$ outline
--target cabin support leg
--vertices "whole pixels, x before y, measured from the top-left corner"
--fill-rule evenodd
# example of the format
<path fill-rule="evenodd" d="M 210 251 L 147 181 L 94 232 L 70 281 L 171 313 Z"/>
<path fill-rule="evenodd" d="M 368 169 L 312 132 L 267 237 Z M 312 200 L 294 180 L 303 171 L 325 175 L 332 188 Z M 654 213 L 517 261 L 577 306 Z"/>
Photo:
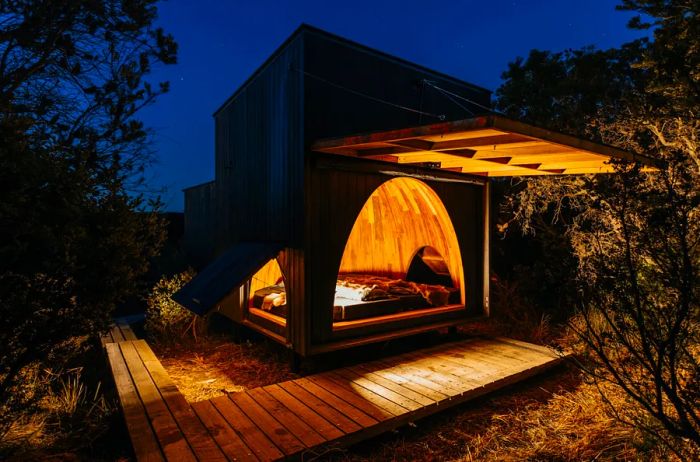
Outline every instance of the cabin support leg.
<path fill-rule="evenodd" d="M 231 335 L 234 342 L 238 344 L 242 342 L 243 340 L 243 329 L 241 325 L 236 322 L 232 323 L 231 331 Z"/>
<path fill-rule="evenodd" d="M 300 373 L 302 363 L 302 359 L 300 355 L 293 350 L 289 349 L 289 365 L 291 372 L 296 373 Z"/>
<path fill-rule="evenodd" d="M 453 339 L 457 337 L 457 326 L 451 326 L 449 327 L 448 328 L 448 337 L 452 338 Z"/>

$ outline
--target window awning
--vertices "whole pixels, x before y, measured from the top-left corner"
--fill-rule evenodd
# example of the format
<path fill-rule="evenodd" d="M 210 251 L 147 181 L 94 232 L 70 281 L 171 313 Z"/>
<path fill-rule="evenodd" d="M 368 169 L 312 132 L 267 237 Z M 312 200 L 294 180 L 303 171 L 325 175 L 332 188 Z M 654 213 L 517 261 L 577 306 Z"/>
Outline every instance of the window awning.
<path fill-rule="evenodd" d="M 231 292 L 242 285 L 254 275 L 263 265 L 276 256 L 283 248 L 283 244 L 266 242 L 243 242 L 235 245 L 207 266 L 190 281 L 171 297 L 176 302 L 197 314 L 206 314 Z"/>
<path fill-rule="evenodd" d="M 653 159 L 601 144 L 537 127 L 496 115 L 489 115 L 469 119 L 395 130 L 320 140 L 312 145 L 313 151 L 436 168 L 490 177 L 604 173 L 614 170 L 608 161 L 612 159 L 622 159 L 641 162 L 652 167 L 655 163 Z"/>

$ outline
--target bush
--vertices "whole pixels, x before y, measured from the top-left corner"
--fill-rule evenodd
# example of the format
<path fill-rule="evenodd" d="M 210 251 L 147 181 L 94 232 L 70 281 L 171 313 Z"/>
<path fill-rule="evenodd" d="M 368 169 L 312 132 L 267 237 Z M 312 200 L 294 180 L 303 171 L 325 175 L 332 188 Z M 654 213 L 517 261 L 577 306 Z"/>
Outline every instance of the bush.
<path fill-rule="evenodd" d="M 12 409 L 24 409 L 41 397 L 42 387 L 35 388 L 31 397 L 22 396 L 26 375 L 35 369 L 61 370 L 60 362 L 73 337 L 98 336 L 107 330 L 114 308 L 123 300 L 138 293 L 138 280 L 147 272 L 149 259 L 157 255 L 164 237 L 164 225 L 155 212 L 160 205 L 147 190 L 143 173 L 152 160 L 148 130 L 137 117 L 138 111 L 153 102 L 169 85 L 146 80 L 153 65 L 175 63 L 177 46 L 172 37 L 156 26 L 157 0 L 127 1 L 26 0 L 0 3 L 0 163 L 0 346 L 0 434 L 11 423 Z"/>
<path fill-rule="evenodd" d="M 34 367 L 23 368 L 21 384 L 14 388 L 15 401 L 5 403 L 1 408 L 4 425 L 0 429 L 0 460 L 18 460 L 43 459 L 52 455 L 67 452 L 92 456 L 96 441 L 109 433 L 110 420 L 116 408 L 115 403 L 106 397 L 100 379 L 100 367 L 94 364 L 96 360 L 105 361 L 102 352 L 90 347 L 94 344 L 85 337 L 80 347 L 76 346 L 70 351 L 83 347 L 82 353 L 61 363 L 57 369 Z M 76 363 L 85 364 L 78 367 L 70 367 Z M 74 338 L 75 345 L 82 341 Z"/>
<path fill-rule="evenodd" d="M 192 279 L 195 273 L 191 268 L 181 273 L 168 277 L 161 278 L 151 291 L 147 299 L 147 307 L 145 328 L 149 335 L 161 341 L 179 341 L 188 331 L 197 340 L 197 335 L 204 333 L 204 324 L 201 317 L 194 314 L 171 299 L 171 295 Z"/>

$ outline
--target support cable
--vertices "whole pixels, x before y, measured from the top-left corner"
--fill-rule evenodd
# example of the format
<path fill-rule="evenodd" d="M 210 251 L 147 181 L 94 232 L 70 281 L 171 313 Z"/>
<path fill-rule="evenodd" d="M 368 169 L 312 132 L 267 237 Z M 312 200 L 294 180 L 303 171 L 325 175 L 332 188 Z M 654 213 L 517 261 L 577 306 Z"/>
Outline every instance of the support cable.
<path fill-rule="evenodd" d="M 291 69 L 331 86 L 348 92 L 355 95 L 363 97 L 370 100 L 384 104 L 410 112 L 431 117 L 442 121 L 447 117 L 443 114 L 438 115 L 401 105 L 375 97 L 350 88 L 344 86 L 313 74 L 309 72 L 291 67 Z"/>
<path fill-rule="evenodd" d="M 450 91 L 444 89 L 436 85 L 434 81 L 424 79 L 424 82 L 431 86 L 433 88 L 441 92 L 456 104 L 474 116 L 474 112 L 468 109 L 461 104 L 457 103 L 453 98 L 456 98 L 483 109 L 491 113 L 496 112 L 493 108 L 488 107 L 470 99 L 463 96 Z"/>

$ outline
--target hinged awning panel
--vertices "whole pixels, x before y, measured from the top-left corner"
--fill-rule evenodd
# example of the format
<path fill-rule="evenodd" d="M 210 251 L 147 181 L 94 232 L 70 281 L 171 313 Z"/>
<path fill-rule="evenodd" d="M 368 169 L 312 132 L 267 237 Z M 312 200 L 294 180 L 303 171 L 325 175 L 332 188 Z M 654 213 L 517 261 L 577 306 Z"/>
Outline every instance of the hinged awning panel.
<path fill-rule="evenodd" d="M 276 257 L 283 248 L 282 244 L 266 242 L 243 242 L 235 245 L 207 266 L 190 281 L 171 297 L 176 302 L 197 314 L 205 314 L 212 309 L 231 292 L 245 283 L 263 266 L 271 259 Z"/>
<path fill-rule="evenodd" d="M 608 146 L 526 124 L 495 115 L 490 115 L 476 118 L 417 127 L 316 141 L 312 147 L 313 151 L 406 164 L 412 164 L 486 176 L 520 176 L 566 174 L 604 173 L 614 170 L 608 162 L 612 159 L 636 160 L 650 166 L 655 165 L 652 159 Z"/>

